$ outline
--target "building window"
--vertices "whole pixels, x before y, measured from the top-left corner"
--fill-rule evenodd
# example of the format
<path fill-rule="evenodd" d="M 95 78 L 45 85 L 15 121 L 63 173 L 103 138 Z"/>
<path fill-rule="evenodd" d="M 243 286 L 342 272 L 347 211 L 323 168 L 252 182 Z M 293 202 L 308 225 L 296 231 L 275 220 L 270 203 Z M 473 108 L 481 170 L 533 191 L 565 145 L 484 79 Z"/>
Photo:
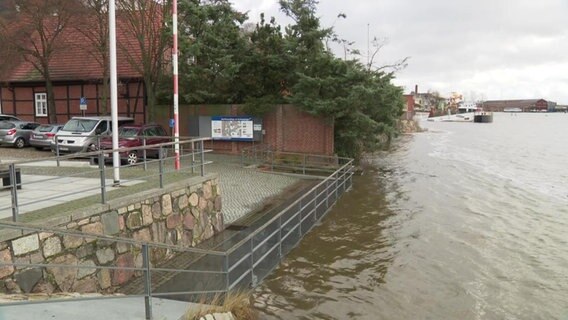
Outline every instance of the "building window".
<path fill-rule="evenodd" d="M 46 117 L 48 112 L 47 107 L 47 94 L 45 93 L 36 93 L 35 96 L 35 112 L 36 116 L 41 117 Z"/>

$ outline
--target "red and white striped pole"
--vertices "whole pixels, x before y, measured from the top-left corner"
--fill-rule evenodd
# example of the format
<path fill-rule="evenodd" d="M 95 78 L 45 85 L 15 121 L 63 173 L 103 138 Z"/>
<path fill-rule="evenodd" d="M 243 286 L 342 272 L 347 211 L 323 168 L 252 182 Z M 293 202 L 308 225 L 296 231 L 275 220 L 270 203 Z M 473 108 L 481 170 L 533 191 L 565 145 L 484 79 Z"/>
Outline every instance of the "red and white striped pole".
<path fill-rule="evenodd" d="M 173 0 L 172 6 L 173 22 L 173 55 L 172 59 L 173 67 L 173 86 L 174 94 L 173 98 L 174 128 L 174 138 L 175 144 L 174 148 L 175 152 L 175 170 L 180 170 L 180 159 L 179 136 L 179 104 L 178 71 L 178 31 L 177 0 Z"/>

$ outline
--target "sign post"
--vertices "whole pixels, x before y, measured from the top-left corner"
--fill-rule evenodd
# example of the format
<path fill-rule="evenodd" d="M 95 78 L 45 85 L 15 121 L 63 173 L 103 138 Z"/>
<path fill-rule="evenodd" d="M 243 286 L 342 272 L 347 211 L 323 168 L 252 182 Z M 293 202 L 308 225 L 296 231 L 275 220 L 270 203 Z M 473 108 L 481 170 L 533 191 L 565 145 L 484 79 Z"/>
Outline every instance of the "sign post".
<path fill-rule="evenodd" d="M 85 112 L 87 109 L 87 101 L 86 97 L 81 97 L 80 100 L 80 109 L 83 117 L 84 115 L 85 117 Z"/>

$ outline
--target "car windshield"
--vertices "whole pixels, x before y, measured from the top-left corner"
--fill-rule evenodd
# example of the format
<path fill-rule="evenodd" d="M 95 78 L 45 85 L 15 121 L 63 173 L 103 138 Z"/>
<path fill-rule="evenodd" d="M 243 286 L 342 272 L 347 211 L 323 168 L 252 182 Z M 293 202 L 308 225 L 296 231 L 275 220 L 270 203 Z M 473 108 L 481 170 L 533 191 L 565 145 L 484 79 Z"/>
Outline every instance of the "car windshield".
<path fill-rule="evenodd" d="M 51 131 L 53 127 L 48 125 L 43 125 L 39 127 L 38 126 L 37 131 L 42 132 L 49 132 Z"/>
<path fill-rule="evenodd" d="M 136 137 L 138 134 L 139 130 L 138 128 L 126 127 L 122 127 L 120 128 L 119 129 L 119 136 L 122 137 Z"/>
<path fill-rule="evenodd" d="M 89 132 L 93 130 L 98 121 L 97 120 L 79 119 L 72 119 L 67 122 L 63 128 L 64 131 L 75 132 Z"/>

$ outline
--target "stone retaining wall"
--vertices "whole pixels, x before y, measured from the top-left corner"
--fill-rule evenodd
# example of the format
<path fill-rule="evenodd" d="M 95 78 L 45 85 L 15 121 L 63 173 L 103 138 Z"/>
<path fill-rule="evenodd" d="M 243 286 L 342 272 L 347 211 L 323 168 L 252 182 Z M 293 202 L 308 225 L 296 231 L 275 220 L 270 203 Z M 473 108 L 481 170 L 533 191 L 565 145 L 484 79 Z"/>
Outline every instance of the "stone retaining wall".
<path fill-rule="evenodd" d="M 127 238 L 139 241 L 191 247 L 223 230 L 224 226 L 221 211 L 221 198 L 217 175 L 209 175 L 205 177 L 192 178 L 185 182 L 167 186 L 163 189 L 155 189 L 100 205 L 89 207 L 64 217 L 55 218 L 45 223 L 52 228 L 80 232 L 76 235 L 60 234 L 53 232 L 24 232 L 17 230 L 0 230 L 0 263 L 32 264 L 53 264 L 79 266 L 84 268 L 64 268 L 58 267 L 32 268 L 24 266 L 0 266 L 0 292 L 8 293 L 95 292 L 111 293 L 137 276 L 142 275 L 139 271 L 120 269 L 98 269 L 97 266 L 142 267 L 141 247 L 134 244 L 86 237 L 81 234 L 102 234 L 119 238 Z M 171 250 L 163 248 L 150 251 L 152 266 L 165 261 L 174 254 Z"/>

